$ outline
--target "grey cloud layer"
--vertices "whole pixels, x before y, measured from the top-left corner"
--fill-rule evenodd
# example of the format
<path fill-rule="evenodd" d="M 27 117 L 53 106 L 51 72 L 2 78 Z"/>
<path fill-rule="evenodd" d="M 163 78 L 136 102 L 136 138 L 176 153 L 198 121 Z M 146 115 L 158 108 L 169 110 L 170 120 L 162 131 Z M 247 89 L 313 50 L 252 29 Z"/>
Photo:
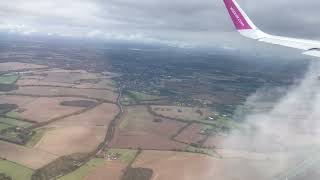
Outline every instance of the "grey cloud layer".
<path fill-rule="evenodd" d="M 232 32 L 233 28 L 224 8 L 222 0 L 109 0 L 79 0 L 75 1 L 67 0 L 10 0 L 10 1 L 0 1 L 0 28 L 6 30 L 26 32 L 37 32 L 53 34 L 106 37 L 137 38 L 164 39 L 168 40 L 199 41 L 205 41 L 203 35 L 217 34 L 225 32 Z M 320 23 L 317 18 L 320 14 L 318 10 L 320 6 L 320 1 L 312 0 L 272 0 L 266 1 L 260 0 L 256 1 L 238 0 L 241 5 L 255 21 L 258 26 L 269 32 L 274 32 L 280 34 L 289 34 L 294 36 L 311 37 L 318 37 L 319 33 Z M 210 37 L 210 41 L 214 40 Z"/>

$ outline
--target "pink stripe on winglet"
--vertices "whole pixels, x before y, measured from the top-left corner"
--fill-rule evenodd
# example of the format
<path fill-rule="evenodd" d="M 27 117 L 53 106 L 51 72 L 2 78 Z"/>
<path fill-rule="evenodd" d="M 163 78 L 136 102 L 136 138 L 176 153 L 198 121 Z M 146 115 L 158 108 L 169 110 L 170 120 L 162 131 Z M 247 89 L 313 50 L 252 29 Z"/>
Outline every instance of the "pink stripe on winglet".
<path fill-rule="evenodd" d="M 224 2 L 228 11 L 235 26 L 237 30 L 252 29 L 252 28 L 248 23 L 235 4 L 234 4 L 233 0 L 224 0 Z"/>

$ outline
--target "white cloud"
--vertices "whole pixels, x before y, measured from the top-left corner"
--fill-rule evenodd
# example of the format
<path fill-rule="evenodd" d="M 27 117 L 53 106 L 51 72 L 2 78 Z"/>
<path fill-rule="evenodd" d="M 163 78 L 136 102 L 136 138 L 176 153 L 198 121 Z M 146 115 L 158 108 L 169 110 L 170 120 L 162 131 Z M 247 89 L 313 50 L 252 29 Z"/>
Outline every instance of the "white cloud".
<path fill-rule="evenodd" d="M 245 106 L 250 110 L 245 113 L 244 123 L 248 126 L 244 130 L 232 132 L 236 134 L 225 138 L 222 144 L 219 148 L 225 149 L 242 150 L 255 153 L 265 154 L 266 157 L 275 158 L 285 167 L 280 170 L 288 170 L 301 166 L 304 160 L 310 159 L 318 157 L 316 153 L 320 147 L 320 96 L 319 63 L 312 63 L 309 71 L 301 81 L 289 88 L 280 88 L 261 90 L 249 97 Z M 260 179 L 264 179 L 269 174 L 262 173 Z M 274 97 L 285 92 L 287 92 L 279 99 Z M 265 169 L 255 169 L 259 172 L 267 172 Z M 270 110 L 266 110 L 265 107 L 271 107 Z M 276 154 L 283 156 L 273 156 Z M 307 167 L 306 168 L 312 167 L 312 164 Z M 282 172 L 285 174 L 290 171 Z M 290 175 L 296 175 L 294 172 Z M 239 116 L 235 116 L 237 119 Z"/>
<path fill-rule="evenodd" d="M 0 1 L 0 26 L 3 27 L 12 24 L 20 25 L 24 24 L 29 28 L 25 31 L 21 31 L 14 27 L 1 28 L 9 31 L 22 32 L 35 32 L 44 34 L 69 35 L 80 37 L 88 37 L 92 38 L 107 37 L 121 39 L 128 38 L 129 40 L 142 39 L 156 39 L 164 41 L 180 41 L 192 43 L 213 43 L 222 41 L 226 42 L 232 38 L 227 37 L 213 39 L 209 37 L 201 38 L 205 35 L 217 35 L 224 36 L 223 32 L 233 32 L 233 27 L 225 10 L 222 0 L 179 0 L 175 1 L 167 0 L 142 0 L 138 1 L 128 0 L 30 0 L 11 0 L 9 1 Z M 319 1 L 313 0 L 300 1 L 296 0 L 291 0 L 249 1 L 239 0 L 239 2 L 244 8 L 262 28 L 268 31 L 282 34 L 289 33 L 298 36 L 298 35 L 316 37 L 318 32 L 315 24 L 319 13 L 316 7 L 320 5 Z M 289 8 L 294 8 L 294 11 Z M 298 28 L 299 26 L 303 31 Z"/>

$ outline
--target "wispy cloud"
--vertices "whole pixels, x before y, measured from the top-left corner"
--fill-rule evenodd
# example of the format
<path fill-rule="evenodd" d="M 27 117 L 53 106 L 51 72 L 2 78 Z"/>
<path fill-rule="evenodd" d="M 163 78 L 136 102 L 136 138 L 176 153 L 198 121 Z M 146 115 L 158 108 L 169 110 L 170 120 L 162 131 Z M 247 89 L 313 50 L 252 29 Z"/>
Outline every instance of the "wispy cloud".
<path fill-rule="evenodd" d="M 317 153 L 320 147 L 320 96 L 319 63 L 315 63 L 311 65 L 309 72 L 301 80 L 291 87 L 268 89 L 261 90 L 249 97 L 245 105 L 247 110 L 244 117 L 245 128 L 240 131 L 235 131 L 229 137 L 224 137 L 222 142 L 219 146 L 221 154 L 225 151 L 232 150 L 259 154 L 264 155 L 262 160 L 266 162 L 272 159 L 279 161 L 277 165 L 273 167 L 273 171 L 278 171 L 283 179 L 288 178 L 299 175 L 309 168 L 313 168 L 314 163 L 319 162 L 314 160 L 319 157 Z M 261 172 L 259 180 L 269 176 L 266 172 L 264 168 L 260 169 L 257 165 L 255 172 Z M 239 116 L 235 116 L 235 120 L 238 120 Z M 232 157 L 238 157 L 237 154 Z"/>

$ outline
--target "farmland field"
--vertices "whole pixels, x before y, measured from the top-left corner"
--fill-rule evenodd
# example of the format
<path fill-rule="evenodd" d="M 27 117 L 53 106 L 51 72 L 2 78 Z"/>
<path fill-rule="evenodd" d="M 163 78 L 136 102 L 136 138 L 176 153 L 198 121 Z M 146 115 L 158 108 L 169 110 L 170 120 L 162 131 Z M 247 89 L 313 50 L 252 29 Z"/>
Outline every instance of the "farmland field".
<path fill-rule="evenodd" d="M 63 106 L 59 103 L 66 101 L 81 100 L 77 98 L 54 98 L 40 97 L 35 99 L 31 102 L 26 104 L 20 105 L 18 109 L 13 111 L 14 118 L 15 117 L 29 119 L 38 122 L 45 122 L 50 120 L 56 118 L 76 112 L 81 110 L 84 108 L 79 107 Z"/>
<path fill-rule="evenodd" d="M 13 84 L 19 77 L 20 76 L 14 75 L 3 75 L 1 76 L 0 77 L 0 84 Z"/>
<path fill-rule="evenodd" d="M 108 126 L 110 122 L 118 112 L 117 107 L 113 104 L 104 103 L 86 112 L 63 119 L 46 126 L 47 127 L 55 128 L 47 132 L 35 147 L 55 154 L 63 155 L 67 155 L 75 153 L 87 153 L 93 151 L 104 139 L 106 132 Z"/>
<path fill-rule="evenodd" d="M 201 145 L 202 143 L 202 141 L 204 141 L 207 135 L 201 134 L 204 129 L 206 129 L 206 125 L 201 124 L 197 124 L 193 123 L 185 129 L 176 137 L 175 138 L 176 140 L 190 144 L 192 143 L 194 144 Z"/>
<path fill-rule="evenodd" d="M 185 125 L 185 123 L 163 119 L 159 122 L 156 121 L 157 117 L 155 117 L 148 112 L 146 106 L 136 106 L 134 107 L 129 107 L 126 112 L 117 129 L 114 137 L 111 143 L 111 148 L 132 148 L 155 149 L 180 149 L 185 147 L 185 145 L 173 141 L 169 138 L 172 136 L 181 128 Z"/>
<path fill-rule="evenodd" d="M 99 73 L 89 73 L 83 70 L 43 69 L 47 66 L 41 66 L 21 63 L 0 63 L 0 70 L 13 65 L 19 66 L 8 70 L 27 72 L 20 74 L 21 78 L 17 81 L 18 90 L 12 90 L 7 93 L 1 91 L 0 102 L 8 104 L 17 107 L 6 114 L 0 120 L 0 130 L 12 127 L 24 127 L 21 129 L 15 129 L 13 133 L 22 138 L 27 138 L 32 131 L 24 146 L 11 143 L 11 139 L 8 139 L 9 142 L 0 141 L 0 157 L 25 166 L 31 169 L 37 169 L 43 167 L 64 155 L 70 155 L 76 153 L 88 153 L 98 148 L 104 140 L 109 124 L 119 112 L 117 105 L 110 103 L 102 103 L 105 101 L 115 101 L 117 95 L 114 81 Z M 2 78 L 0 78 L 0 83 L 10 83 L 9 81 L 16 81 L 18 76 Z M 127 153 L 124 159 L 130 159 L 130 153 Z M 11 172 L 7 170 L 3 170 L 6 174 L 11 176 Z M 95 164 L 94 159 L 91 163 Z M 107 76 L 110 78 L 114 76 Z"/>
<path fill-rule="evenodd" d="M 102 127 L 96 127 L 74 126 L 68 127 L 57 127 L 53 130 L 48 131 L 34 147 L 38 149 L 52 153 L 60 156 L 73 154 L 74 153 L 87 153 L 92 151 L 96 149 L 101 142 L 103 141 L 106 128 Z"/>
<path fill-rule="evenodd" d="M 41 139 L 47 131 L 53 130 L 55 128 L 41 128 L 33 130 L 35 131 L 35 133 L 32 137 L 31 135 L 31 139 L 27 141 L 28 142 L 24 145 L 27 147 L 30 147 L 31 148 L 35 146 Z"/>
<path fill-rule="evenodd" d="M 115 104 L 107 103 L 103 103 L 90 110 L 80 114 L 69 117 L 66 118 L 58 121 L 52 124 L 52 126 L 74 126 L 78 125 L 83 126 L 104 127 L 107 127 L 111 121 L 115 117 L 119 110 Z"/>
<path fill-rule="evenodd" d="M 57 158 L 58 156 L 55 155 L 38 149 L 33 148 L 29 148 L 22 146 L 17 145 L 10 143 L 0 141 L 0 157 L 27 167 L 31 169 L 36 169 L 41 167 L 47 164 Z"/>
<path fill-rule="evenodd" d="M 200 180 L 217 179 L 222 180 L 245 179 L 257 179 L 266 180 L 271 178 L 282 170 L 284 170 L 283 166 L 279 164 L 277 158 L 273 158 L 269 157 L 269 159 L 264 161 L 260 159 L 250 159 L 252 160 L 237 157 L 229 158 L 216 158 L 198 154 L 178 152 L 152 151 L 143 151 L 142 153 L 134 163 L 132 167 L 140 167 L 153 169 L 154 173 L 152 180 L 164 180 L 173 179 L 177 180 L 194 179 Z M 261 172 L 258 170 L 264 168 L 266 172 Z M 230 169 L 232 169 L 232 173 L 230 173 Z"/>
<path fill-rule="evenodd" d="M 37 99 L 38 98 L 32 97 L 23 96 L 7 95 L 1 95 L 0 97 L 1 103 L 15 104 L 19 106 L 24 106 L 25 104 L 25 106 L 33 101 Z"/>
<path fill-rule="evenodd" d="M 153 111 L 158 114 L 171 118 L 180 119 L 188 121 L 208 121 L 208 117 L 212 115 L 214 115 L 215 114 L 208 109 L 202 108 L 178 107 L 180 106 L 151 106 L 152 110 Z"/>
<path fill-rule="evenodd" d="M 22 87 L 17 90 L 11 92 L 14 93 L 19 94 L 23 94 L 35 96 L 82 96 L 80 97 L 99 99 L 107 100 L 115 102 L 116 98 L 117 97 L 115 92 L 113 91 L 108 90 L 92 89 L 78 89 L 66 87 L 47 87 L 42 86 L 38 87 Z"/>
<path fill-rule="evenodd" d="M 59 69 L 52 69 L 54 70 L 37 71 L 33 71 L 32 74 L 24 75 L 17 81 L 17 84 L 21 86 L 54 86 L 74 88 L 83 89 L 103 89 L 116 90 L 115 82 L 111 79 L 104 76 L 98 73 L 89 73 L 84 71 L 78 70 L 72 70 L 74 71 Z"/>
<path fill-rule="evenodd" d="M 130 163 L 135 157 L 137 153 L 137 150 L 121 149 L 108 149 L 107 152 L 109 154 L 119 154 L 119 160 L 124 163 Z"/>
<path fill-rule="evenodd" d="M 126 91 L 125 94 L 130 100 L 139 101 L 147 101 L 160 99 L 161 97 L 153 95 L 146 94 L 141 92 L 133 91 Z"/>
<path fill-rule="evenodd" d="M 166 46 L 166 41 L 153 47 L 154 40 L 147 38 L 145 43 L 140 44 L 135 41 L 142 38 L 133 36 L 131 43 L 117 42 L 96 41 L 96 38 L 87 38 L 83 41 L 72 37 L 59 37 L 55 34 L 49 38 L 33 36 L 33 33 L 19 37 L 14 37 L 19 33 L 30 28 L 27 24 L 18 28 L 17 32 L 0 34 L 0 86 L 0 180 L 3 173 L 19 180 L 29 180 L 33 173 L 33 180 L 57 179 L 64 180 L 126 180 L 137 176 L 141 180 L 265 180 L 274 179 L 293 166 L 299 167 L 291 172 L 299 172 L 310 166 L 311 172 L 302 177 L 317 178 L 318 159 L 320 139 L 316 121 L 319 115 L 316 111 L 318 96 L 318 72 L 308 82 L 314 88 L 301 88 L 302 94 L 297 98 L 285 98 L 292 95 L 288 90 L 295 89 L 307 74 L 309 62 L 284 54 L 286 58 L 262 56 L 258 54 L 250 55 L 225 48 L 198 49 L 181 47 L 178 41 Z M 289 99 L 288 105 L 294 104 L 294 111 L 286 111 L 288 106 L 284 103 L 285 107 L 273 106 L 284 99 Z M 262 121 L 275 118 L 271 127 Z M 264 102 L 259 106 L 255 106 L 255 100 Z M 248 114 L 253 121 L 246 123 Z M 288 123 L 282 119 L 294 119 Z M 254 115 L 261 112 L 268 115 Z M 307 102 L 299 103 L 300 99 Z"/>
<path fill-rule="evenodd" d="M 33 64 L 28 63 L 12 62 L 7 62 L 5 63 L 0 63 L 0 72 L 13 71 L 29 69 L 37 69 L 46 68 L 46 66 Z"/>
<path fill-rule="evenodd" d="M 33 172 L 33 170 L 23 166 L 9 161 L 3 160 L 0 159 L 0 173 L 3 172 L 7 173 L 5 174 L 13 178 L 13 180 L 30 180 Z"/>
<path fill-rule="evenodd" d="M 81 180 L 85 179 L 85 177 L 92 173 L 97 168 L 105 164 L 105 160 L 103 159 L 97 158 L 93 158 L 95 159 L 92 159 L 87 163 L 75 171 L 60 178 L 57 180 Z"/>
<path fill-rule="evenodd" d="M 0 117 L 0 123 L 5 124 L 7 124 L 13 126 L 24 127 L 28 127 L 32 125 L 32 123 L 27 122 L 14 119 L 10 118 L 4 118 Z"/>
<path fill-rule="evenodd" d="M 11 127 L 15 127 L 13 126 L 8 124 L 2 123 L 0 121 L 0 131 Z"/>
<path fill-rule="evenodd" d="M 131 162 L 134 158 L 137 152 L 136 150 L 118 149 L 108 149 L 106 153 L 112 155 L 110 154 L 115 154 L 119 155 L 119 159 L 113 160 L 109 160 L 102 158 L 94 158 L 92 159 L 84 165 L 75 171 L 60 178 L 57 180 L 102 180 L 106 179 L 115 180 L 120 179 L 121 176 L 127 164 Z"/>
<path fill-rule="evenodd" d="M 108 161 L 103 165 L 98 167 L 88 175 L 83 179 L 85 180 L 120 180 L 127 165 L 128 164 L 118 161 Z"/>

